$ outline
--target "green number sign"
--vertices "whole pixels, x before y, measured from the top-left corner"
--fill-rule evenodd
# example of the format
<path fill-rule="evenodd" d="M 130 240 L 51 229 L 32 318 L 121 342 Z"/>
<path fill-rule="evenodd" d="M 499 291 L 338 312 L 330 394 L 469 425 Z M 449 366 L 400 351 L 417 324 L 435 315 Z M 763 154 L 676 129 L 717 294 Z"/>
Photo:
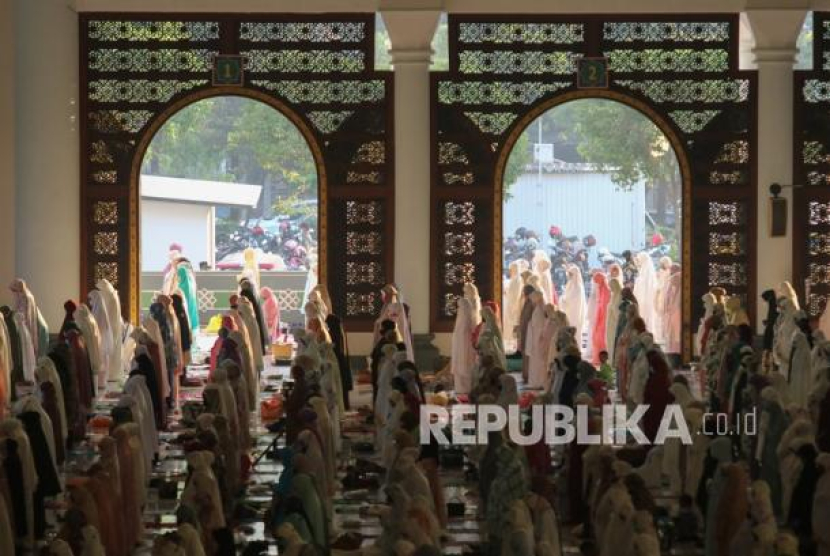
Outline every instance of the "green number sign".
<path fill-rule="evenodd" d="M 608 88 L 608 67 L 606 58 L 581 58 L 578 60 L 577 73 L 577 87 L 586 89 L 589 88 Z"/>
<path fill-rule="evenodd" d="M 239 56 L 221 55 L 214 57 L 213 80 L 213 85 L 230 86 L 241 86 L 244 84 L 243 77 L 243 58 Z"/>

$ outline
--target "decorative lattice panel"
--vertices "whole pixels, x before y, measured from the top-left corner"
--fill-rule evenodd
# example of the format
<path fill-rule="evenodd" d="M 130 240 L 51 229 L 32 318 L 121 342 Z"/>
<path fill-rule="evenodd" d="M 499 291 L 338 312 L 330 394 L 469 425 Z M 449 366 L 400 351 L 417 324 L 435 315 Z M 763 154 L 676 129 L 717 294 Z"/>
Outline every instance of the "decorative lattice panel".
<path fill-rule="evenodd" d="M 216 94 L 241 94 L 262 100 L 285 112 L 303 130 L 317 156 L 321 194 L 321 273 L 328 280 L 335 308 L 354 329 L 367 326 L 381 305 L 377 291 L 391 279 L 392 243 L 386 241 L 393 229 L 391 153 L 391 75 L 373 71 L 374 41 L 374 14 L 325 16 L 158 16 L 146 14 L 112 15 L 85 14 L 81 16 L 83 220 L 85 290 L 92 287 L 97 279 L 106 277 L 118 286 L 126 311 L 134 315 L 138 305 L 138 242 L 137 169 L 142 148 L 165 119 L 190 102 Z M 217 88 L 212 85 L 213 58 L 218 54 L 238 54 L 245 57 L 245 87 Z"/>
<path fill-rule="evenodd" d="M 715 284 L 747 299 L 751 313 L 754 309 L 754 231 L 755 73 L 738 71 L 737 48 L 738 15 L 698 16 L 637 16 L 635 20 L 618 17 L 449 16 L 450 71 L 433 75 L 434 126 L 432 190 L 433 208 L 433 328 L 451 330 L 455 302 L 465 280 L 473 279 L 486 298 L 500 298 L 501 273 L 499 165 L 507 158 L 508 143 L 546 106 L 585 96 L 602 96 L 628 102 L 668 129 L 677 140 L 678 157 L 687 164 L 684 217 L 686 299 L 696 300 Z M 575 68 L 580 57 L 607 57 L 609 68 L 609 89 L 590 92 L 577 90 Z M 699 316 L 699 303 L 687 303 L 683 317 L 687 324 Z M 460 207 L 451 218 L 447 218 L 447 206 Z"/>
<path fill-rule="evenodd" d="M 830 109 L 830 13 L 814 13 L 813 70 L 795 72 L 794 152 L 794 183 L 799 185 L 794 194 L 793 227 L 793 265 L 794 285 L 799 293 L 807 297 L 805 305 L 811 316 L 819 316 L 824 312 L 830 289 L 827 271 L 830 261 L 830 175 L 830 120 L 826 115 Z"/>

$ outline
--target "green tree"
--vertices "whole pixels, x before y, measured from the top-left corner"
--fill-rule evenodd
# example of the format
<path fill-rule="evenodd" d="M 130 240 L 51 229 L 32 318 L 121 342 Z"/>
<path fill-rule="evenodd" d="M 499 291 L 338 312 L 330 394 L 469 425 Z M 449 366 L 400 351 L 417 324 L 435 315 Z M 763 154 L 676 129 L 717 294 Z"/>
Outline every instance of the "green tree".
<path fill-rule="evenodd" d="M 242 113 L 228 137 L 228 147 L 240 157 L 237 162 L 240 166 L 260 169 L 265 175 L 265 182 L 275 187 L 277 194 L 274 205 L 278 213 L 291 215 L 316 216 L 317 208 L 315 204 L 301 201 L 314 201 L 317 196 L 317 179 L 316 166 L 306 141 L 295 125 L 282 115 L 275 119 L 273 108 L 261 103 L 255 103 Z"/>
<path fill-rule="evenodd" d="M 174 115 L 161 128 L 151 142 L 142 164 L 142 173 L 184 178 L 255 184 L 263 186 L 260 204 L 251 214 L 254 218 L 267 217 L 273 211 L 291 216 L 306 216 L 311 226 L 316 227 L 317 176 L 315 163 L 307 142 L 293 123 L 273 108 L 263 103 L 242 97 L 228 96 L 206 99 L 192 104 Z M 219 224 L 232 225 L 233 221 Z"/>
<path fill-rule="evenodd" d="M 798 53 L 797 53 L 795 69 L 804 70 L 808 70 L 813 69 L 813 43 L 814 39 L 813 18 L 813 11 L 807 13 L 807 15 L 800 33 L 797 40 Z"/>
<path fill-rule="evenodd" d="M 657 212 L 654 219 L 660 230 L 671 241 L 679 237 L 681 227 L 680 218 L 676 218 L 673 227 L 666 228 L 667 207 L 673 207 L 675 215 L 681 215 L 682 182 L 675 154 L 664 134 L 650 119 L 638 111 L 621 103 L 604 99 L 583 99 L 566 103 L 551 109 L 541 116 L 544 130 L 542 141 L 555 144 L 555 153 L 560 146 L 572 146 L 581 160 L 595 165 L 600 171 L 608 172 L 619 189 L 628 190 L 640 182 L 653 190 Z M 537 141 L 537 121 L 528 126 L 511 154 L 510 164 L 514 157 L 521 157 L 521 169 L 530 162 L 531 144 Z M 514 173 L 505 172 L 505 194 L 509 197 L 511 187 L 522 171 Z"/>
<path fill-rule="evenodd" d="M 528 131 L 526 129 L 519 137 L 513 147 L 506 164 L 503 177 L 504 190 L 503 193 L 505 200 L 511 199 L 511 188 L 525 171 L 532 160 L 531 149 L 531 142 Z"/>
<path fill-rule="evenodd" d="M 219 181 L 233 181 L 237 178 L 225 168 L 223 157 L 216 154 L 225 151 L 227 135 L 232 125 L 233 114 L 219 98 L 204 100 L 190 105 L 170 118 L 155 135 L 148 148 L 142 164 L 142 173 L 147 174 L 173 177 Z"/>

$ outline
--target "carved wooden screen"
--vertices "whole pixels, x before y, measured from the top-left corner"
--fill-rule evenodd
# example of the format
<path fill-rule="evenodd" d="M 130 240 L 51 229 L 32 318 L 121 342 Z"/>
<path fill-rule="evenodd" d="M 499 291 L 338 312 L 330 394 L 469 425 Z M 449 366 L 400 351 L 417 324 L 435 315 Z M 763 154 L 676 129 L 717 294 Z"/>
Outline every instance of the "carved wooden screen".
<path fill-rule="evenodd" d="M 465 280 L 475 280 L 485 298 L 500 298 L 501 169 L 511 141 L 532 119 L 556 103 L 585 96 L 610 96 L 639 108 L 679 142 L 673 145 L 682 164 L 687 161 L 684 207 L 685 326 L 700 314 L 698 299 L 711 286 L 723 286 L 731 293 L 745 298 L 751 313 L 754 307 L 754 242 L 755 72 L 738 72 L 738 19 L 736 15 L 689 16 L 685 18 L 653 16 L 622 17 L 456 16 L 449 16 L 450 71 L 433 75 L 434 135 L 432 174 L 433 238 L 432 320 L 434 329 L 450 330 L 455 301 Z M 610 85 L 607 90 L 577 90 L 575 84 L 576 59 L 583 57 L 608 57 Z"/>
<path fill-rule="evenodd" d="M 793 265 L 794 285 L 799 293 L 805 296 L 805 308 L 811 316 L 818 316 L 823 313 L 830 291 L 830 119 L 827 114 L 830 107 L 830 13 L 814 13 L 813 70 L 795 72 L 794 115 L 794 183 L 800 185 L 794 191 L 793 230 Z"/>
<path fill-rule="evenodd" d="M 328 281 L 335 309 L 354 330 L 367 328 L 380 307 L 379 289 L 392 279 L 393 244 L 392 75 L 374 71 L 374 14 L 265 16 L 253 15 L 157 16 L 145 14 L 116 15 L 86 14 L 81 16 L 82 214 L 83 277 L 84 293 L 100 278 L 107 278 L 118 287 L 125 310 L 135 318 L 138 305 L 138 164 L 148 141 L 167 117 L 194 100 L 220 94 L 238 94 L 258 99 L 283 111 L 303 132 L 317 160 L 320 195 L 320 275 Z M 245 58 L 245 84 L 242 88 L 212 87 L 212 59 L 217 54 L 242 54 Z"/>

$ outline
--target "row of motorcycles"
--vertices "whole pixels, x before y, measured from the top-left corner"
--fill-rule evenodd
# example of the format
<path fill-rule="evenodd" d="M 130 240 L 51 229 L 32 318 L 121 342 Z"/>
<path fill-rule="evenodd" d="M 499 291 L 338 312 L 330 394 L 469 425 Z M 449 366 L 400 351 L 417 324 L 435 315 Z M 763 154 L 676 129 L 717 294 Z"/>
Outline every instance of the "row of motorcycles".
<path fill-rule="evenodd" d="M 592 260 L 600 264 L 603 270 L 615 263 L 623 267 L 629 264 L 635 252 L 627 251 L 620 253 L 611 252 L 607 247 L 597 247 L 595 237 L 590 235 L 581 238 L 577 236 L 552 235 L 550 244 L 546 249 L 539 237 L 533 232 L 521 228 L 504 241 L 503 249 L 504 275 L 508 276 L 509 264 L 520 259 L 531 261 L 538 250 L 546 250 L 551 262 L 551 271 L 553 282 L 559 291 L 563 288 L 567 280 L 567 268 L 573 264 L 579 267 L 587 288 L 591 279 L 591 270 L 598 267 L 590 265 Z M 669 255 L 671 246 L 661 241 L 644 249 L 652 259 L 656 268 L 662 257 Z"/>
<path fill-rule="evenodd" d="M 309 270 L 309 258 L 307 249 L 302 245 L 302 229 L 294 223 L 289 221 L 282 221 L 279 227 L 278 233 L 272 233 L 257 224 L 252 226 L 243 225 L 237 227 L 231 232 L 218 234 L 216 240 L 217 260 L 220 261 L 230 255 L 241 252 L 248 248 L 260 249 L 264 252 L 276 255 L 282 258 L 288 270 Z"/>

